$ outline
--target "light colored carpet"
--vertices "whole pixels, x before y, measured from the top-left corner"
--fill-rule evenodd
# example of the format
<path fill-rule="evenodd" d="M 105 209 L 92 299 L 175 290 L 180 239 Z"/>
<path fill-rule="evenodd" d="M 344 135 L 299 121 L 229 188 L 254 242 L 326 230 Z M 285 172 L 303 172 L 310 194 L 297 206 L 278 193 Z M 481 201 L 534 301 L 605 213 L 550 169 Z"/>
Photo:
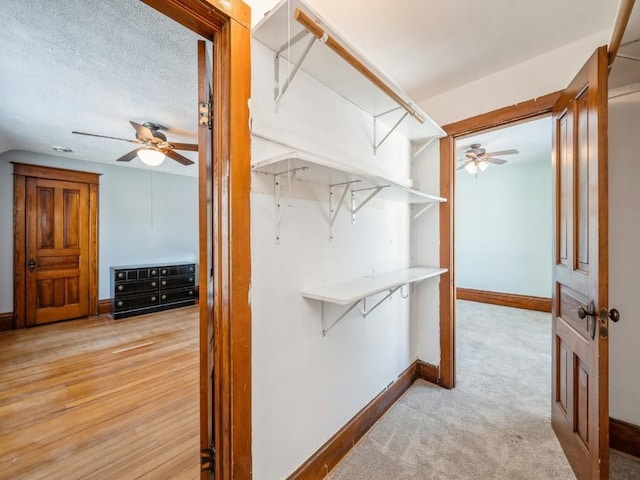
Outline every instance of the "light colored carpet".
<path fill-rule="evenodd" d="M 416 479 L 426 480 L 501 479 L 507 480 L 574 479 L 572 471 L 550 426 L 550 361 L 551 328 L 549 314 L 463 301 L 457 301 L 458 360 L 457 385 L 454 390 L 446 390 L 422 381 L 416 382 L 327 478 L 334 480 L 377 480 Z M 612 452 L 612 480 L 640 479 L 640 463 L 636 459 Z"/>

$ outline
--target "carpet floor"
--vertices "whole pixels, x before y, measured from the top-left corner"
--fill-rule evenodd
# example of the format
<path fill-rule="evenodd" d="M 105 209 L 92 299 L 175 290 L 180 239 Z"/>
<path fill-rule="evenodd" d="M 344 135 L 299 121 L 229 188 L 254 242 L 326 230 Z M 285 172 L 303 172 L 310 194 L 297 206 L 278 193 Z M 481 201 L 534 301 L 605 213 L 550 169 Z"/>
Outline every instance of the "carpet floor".
<path fill-rule="evenodd" d="M 452 390 L 443 389 L 421 380 L 417 381 L 328 476 L 329 480 L 379 480 L 414 479 L 429 480 L 500 479 L 509 480 L 576 479 L 550 426 L 550 393 L 551 335 L 550 314 L 464 301 L 457 301 L 457 387 Z M 640 479 L 640 459 L 611 451 L 611 480 Z"/>

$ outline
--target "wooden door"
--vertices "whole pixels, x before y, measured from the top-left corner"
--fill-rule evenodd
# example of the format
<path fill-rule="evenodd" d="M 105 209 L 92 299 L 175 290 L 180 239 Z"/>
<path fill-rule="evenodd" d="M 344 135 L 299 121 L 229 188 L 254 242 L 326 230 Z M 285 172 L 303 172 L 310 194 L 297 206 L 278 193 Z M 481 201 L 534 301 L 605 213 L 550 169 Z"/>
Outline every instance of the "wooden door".
<path fill-rule="evenodd" d="M 554 221 L 555 226 L 553 279 L 552 426 L 578 479 L 608 479 L 608 286 L 607 119 L 607 47 L 601 47 L 592 56 L 561 96 L 553 108 Z"/>
<path fill-rule="evenodd" d="M 199 195 L 199 223 L 200 235 L 199 259 L 200 309 L 200 429 L 202 460 L 202 480 L 209 479 L 214 468 L 215 458 L 215 443 L 214 361 L 214 293 L 213 244 L 212 239 L 215 226 L 213 222 L 212 155 L 211 126 L 208 118 L 202 116 L 212 101 L 212 66 L 205 41 L 198 41 L 198 100 L 201 111 L 201 120 L 198 129 Z"/>
<path fill-rule="evenodd" d="M 98 213 L 99 174 L 12 162 L 14 177 L 14 329 L 66 319 L 98 314 Z"/>
<path fill-rule="evenodd" d="M 31 177 L 26 180 L 26 258 L 27 262 L 26 277 L 26 324 L 30 326 L 68 319 L 89 316 L 89 189 L 87 183 L 80 183 Z"/>

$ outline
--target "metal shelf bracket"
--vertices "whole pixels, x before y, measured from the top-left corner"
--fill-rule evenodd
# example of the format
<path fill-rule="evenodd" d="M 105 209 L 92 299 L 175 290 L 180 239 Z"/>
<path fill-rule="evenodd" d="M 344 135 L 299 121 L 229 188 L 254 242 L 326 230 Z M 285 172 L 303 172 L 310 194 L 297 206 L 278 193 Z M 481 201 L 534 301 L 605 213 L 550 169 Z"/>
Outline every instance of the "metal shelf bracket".
<path fill-rule="evenodd" d="M 384 188 L 390 187 L 388 184 L 384 186 L 373 187 L 356 190 L 351 189 L 351 222 L 355 224 L 355 214 L 364 206 L 371 200 Z M 356 204 L 356 193 L 358 192 L 369 191 L 370 190 L 371 192 L 365 199 L 361 201 L 359 205 Z"/>
<path fill-rule="evenodd" d="M 317 39 L 314 35 L 306 45 L 297 62 L 290 61 L 294 65 L 288 77 L 280 87 L 280 57 L 281 53 L 297 43 L 310 34 L 307 30 L 303 30 L 296 35 L 289 41 L 282 45 L 274 54 L 274 96 L 275 110 L 277 111 L 280 100 L 287 90 L 315 42 Z"/>
<path fill-rule="evenodd" d="M 333 227 L 338 214 L 343 204 L 350 187 L 352 184 L 360 182 L 360 179 L 355 181 L 347 182 L 337 184 L 329 185 L 329 232 L 330 242 L 333 238 Z M 341 194 L 336 204 L 334 199 L 340 187 L 343 187 Z"/>
<path fill-rule="evenodd" d="M 284 210 L 285 205 L 290 207 L 291 182 L 293 182 L 298 171 L 306 170 L 309 167 L 301 167 L 274 174 L 274 205 L 276 214 L 275 217 L 275 243 L 280 244 L 280 225 Z M 283 193 L 282 191 L 284 187 L 281 177 L 287 179 L 287 191 L 286 196 L 283 200 Z"/>
<path fill-rule="evenodd" d="M 357 305 L 360 305 L 360 312 L 365 318 L 384 302 L 393 295 L 396 291 L 400 290 L 401 297 L 405 299 L 409 297 L 409 292 L 404 296 L 402 289 L 406 284 L 403 284 L 389 289 L 388 293 L 372 307 L 367 310 L 366 305 L 366 301 L 367 297 L 360 299 L 352 304 L 335 320 L 327 327 L 325 319 L 326 316 L 325 311 L 325 301 L 322 302 L 321 310 L 322 332 L 322 336 L 326 336 L 326 333 L 350 313 Z"/>
<path fill-rule="evenodd" d="M 427 204 L 414 214 L 413 213 L 412 220 L 416 220 L 419 217 L 424 213 L 435 205 L 434 203 L 431 203 Z"/>
<path fill-rule="evenodd" d="M 380 147 L 407 116 L 409 113 L 407 110 L 401 117 L 393 126 L 385 136 L 377 143 L 377 120 L 378 118 L 401 109 L 401 107 L 397 107 L 377 115 L 373 116 L 373 149 L 374 155 L 377 154 L 377 151 Z"/>

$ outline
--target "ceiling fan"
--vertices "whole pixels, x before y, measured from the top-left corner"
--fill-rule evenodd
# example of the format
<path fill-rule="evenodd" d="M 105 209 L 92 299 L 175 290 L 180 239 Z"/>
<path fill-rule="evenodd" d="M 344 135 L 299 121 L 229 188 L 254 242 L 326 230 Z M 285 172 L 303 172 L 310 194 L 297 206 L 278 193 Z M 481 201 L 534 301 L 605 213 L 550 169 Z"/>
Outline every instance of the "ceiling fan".
<path fill-rule="evenodd" d="M 130 122 L 135 130 L 136 139 L 134 140 L 108 136 L 75 131 L 71 132 L 77 134 L 124 141 L 131 143 L 143 145 L 120 157 L 115 161 L 130 161 L 137 156 L 146 164 L 152 166 L 156 166 L 161 164 L 166 156 L 184 165 L 189 165 L 195 162 L 174 151 L 176 150 L 198 151 L 198 144 L 193 144 L 172 142 L 168 142 L 164 133 L 159 130 L 167 130 L 167 127 L 151 122 L 147 122 L 141 124 L 131 121 Z"/>
<path fill-rule="evenodd" d="M 484 171 L 488 167 L 489 163 L 501 165 L 508 161 L 494 156 L 518 154 L 518 150 L 514 149 L 492 152 L 486 152 L 486 149 L 481 147 L 480 143 L 475 143 L 470 145 L 469 149 L 465 153 L 465 158 L 457 160 L 465 162 L 456 169 L 459 170 L 464 169 L 468 172 L 477 176 L 478 172 Z"/>

